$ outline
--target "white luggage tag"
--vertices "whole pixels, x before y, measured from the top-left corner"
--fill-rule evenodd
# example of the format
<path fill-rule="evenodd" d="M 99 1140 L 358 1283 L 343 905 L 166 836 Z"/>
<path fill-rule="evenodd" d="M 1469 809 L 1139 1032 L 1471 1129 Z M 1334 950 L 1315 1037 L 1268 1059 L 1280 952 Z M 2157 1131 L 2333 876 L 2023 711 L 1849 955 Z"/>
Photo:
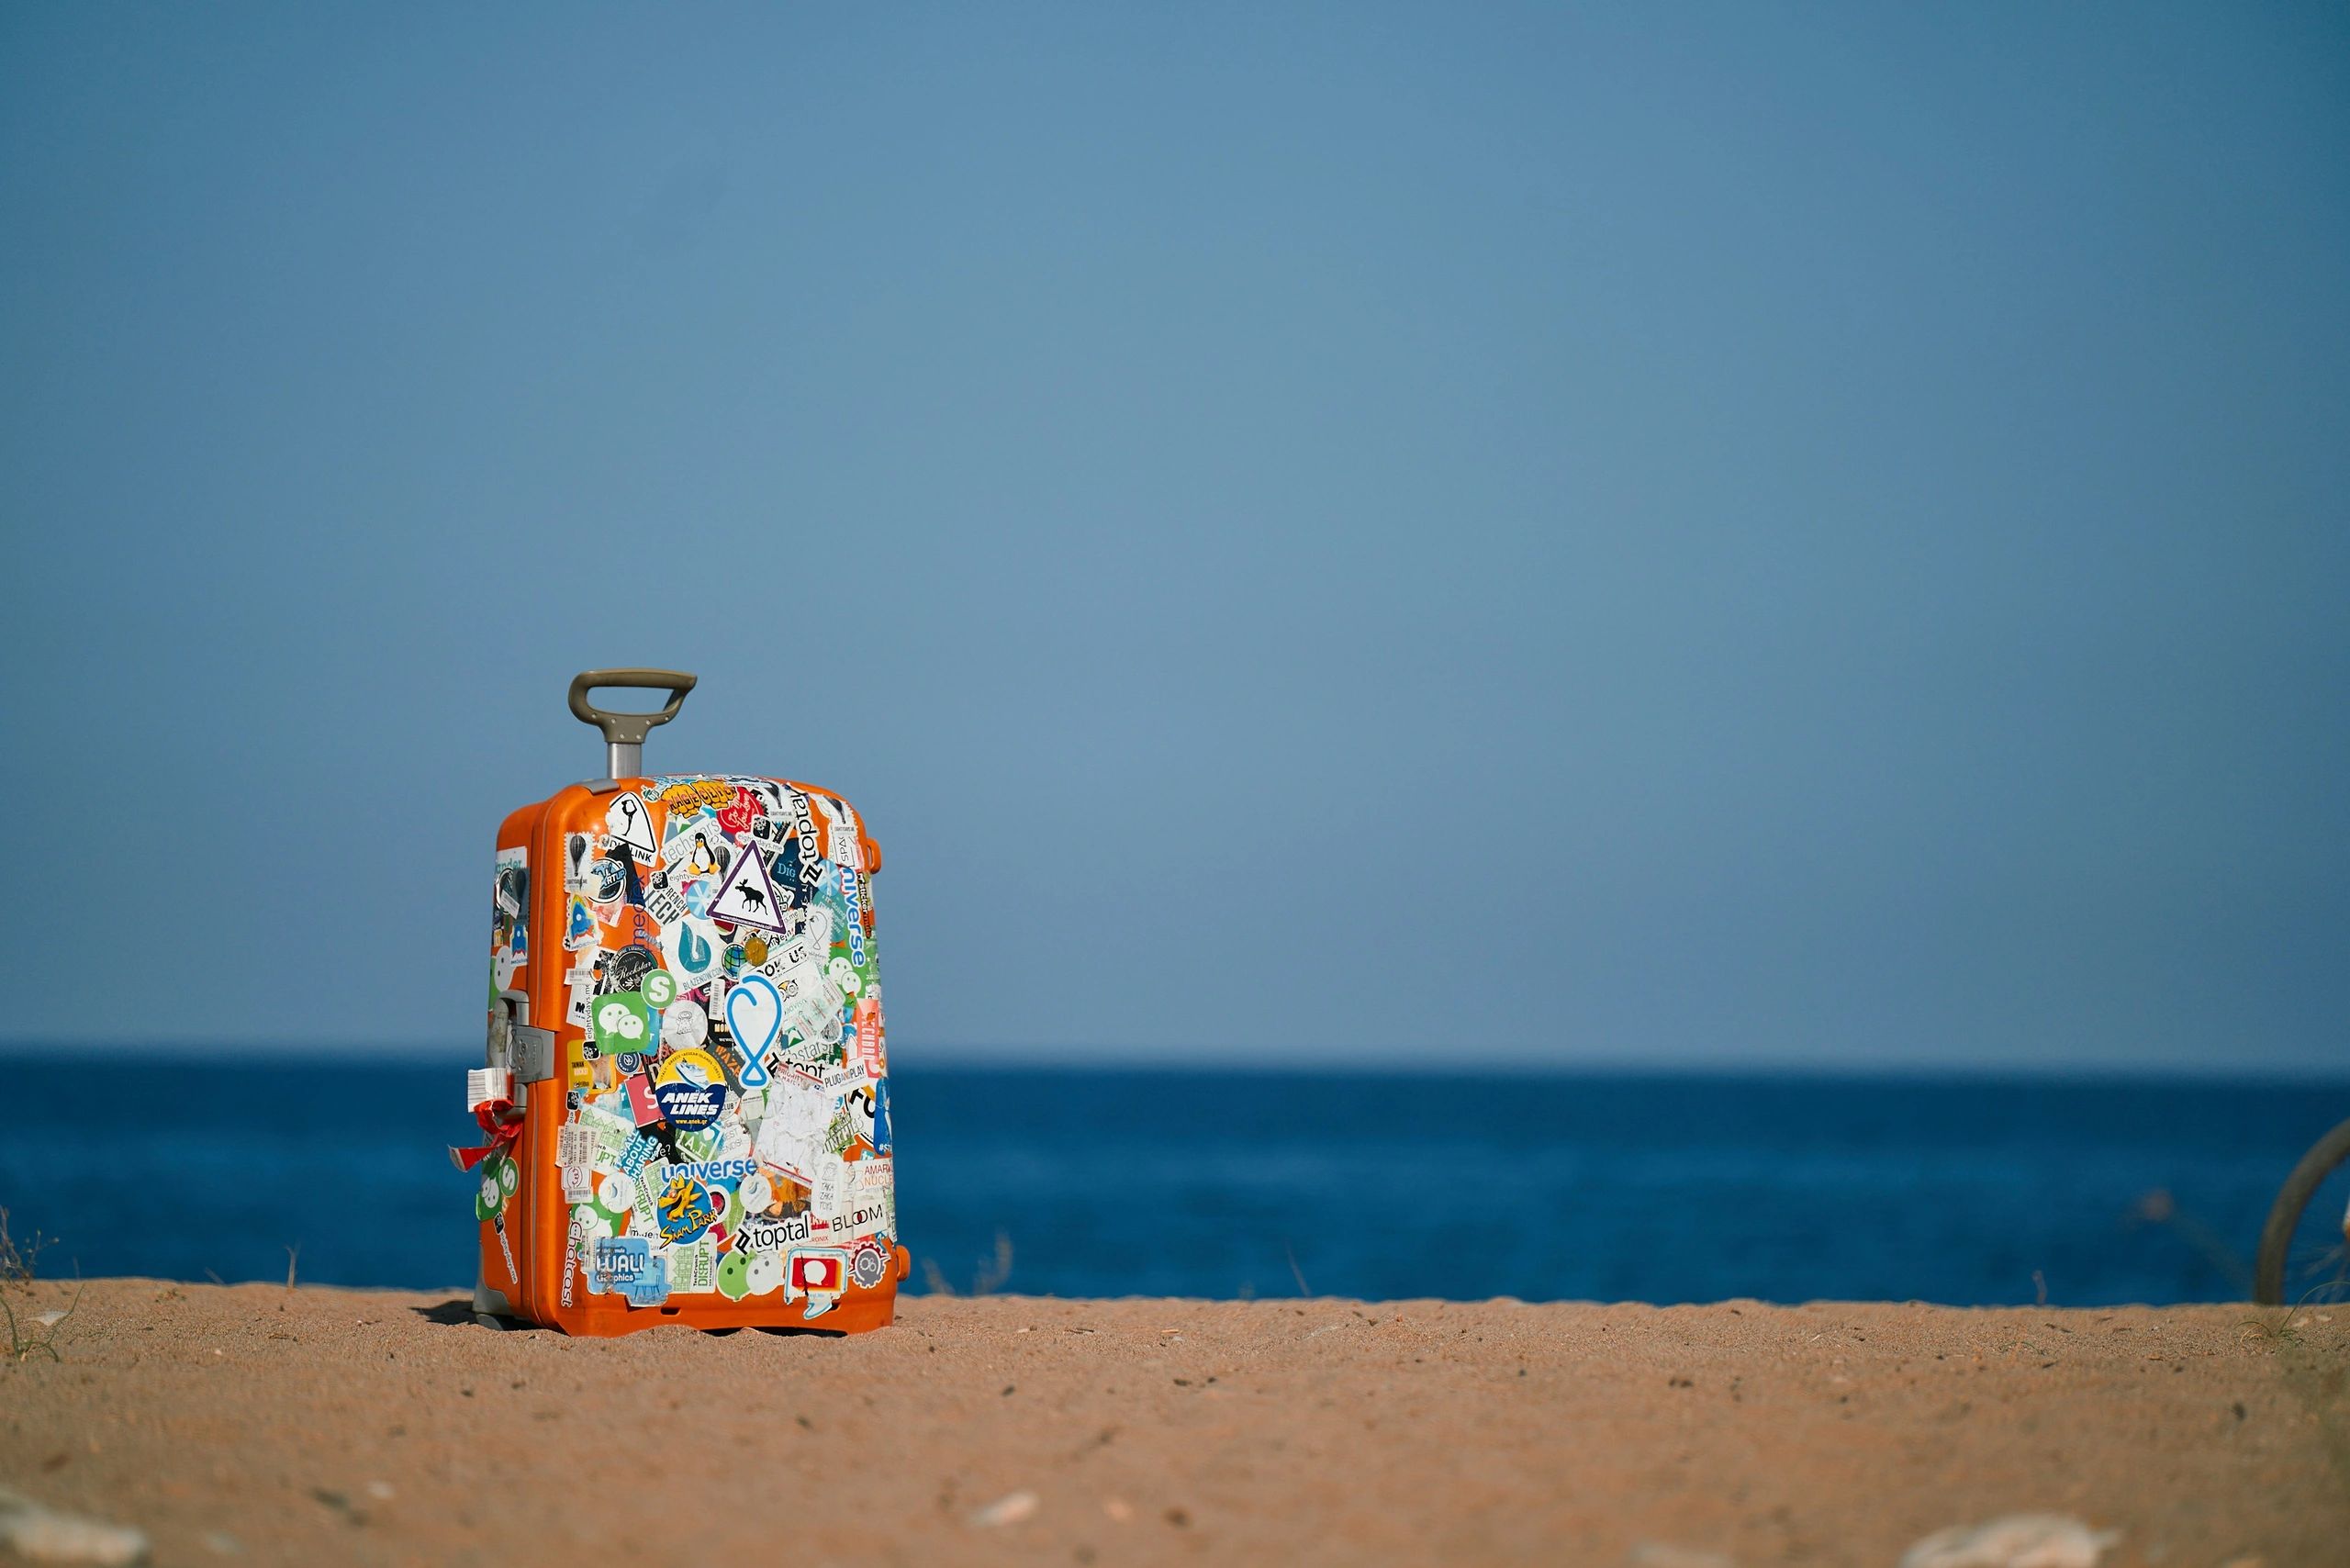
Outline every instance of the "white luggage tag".
<path fill-rule="evenodd" d="M 513 1076 L 511 1070 L 503 1067 L 484 1067 L 468 1070 L 467 1114 L 476 1113 L 483 1106 L 500 1101 L 511 1103 Z"/>

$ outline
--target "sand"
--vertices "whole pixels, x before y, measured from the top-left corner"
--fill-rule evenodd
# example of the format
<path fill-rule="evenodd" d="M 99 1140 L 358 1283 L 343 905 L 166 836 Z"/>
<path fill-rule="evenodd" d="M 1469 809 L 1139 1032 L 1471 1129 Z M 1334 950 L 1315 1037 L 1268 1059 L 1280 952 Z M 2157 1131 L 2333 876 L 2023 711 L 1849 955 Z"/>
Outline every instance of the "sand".
<path fill-rule="evenodd" d="M 62 1360 L 0 1366 L 0 1488 L 146 1530 L 158 1562 L 944 1563 L 1438 1562 L 1890 1564 L 1930 1530 L 2018 1511 L 2055 1511 L 2121 1534 L 2106 1564 L 2350 1563 L 2350 1309 L 2286 1315 L 2250 1307 L 1964 1311 L 1889 1304 L 1673 1307 L 1495 1303 L 907 1298 L 895 1328 L 853 1339 L 666 1328 L 611 1341 L 479 1327 L 456 1295 L 109 1280 L 92 1282 L 61 1333 Z M 32 1306 L 63 1305 L 65 1287 L 36 1285 Z"/>

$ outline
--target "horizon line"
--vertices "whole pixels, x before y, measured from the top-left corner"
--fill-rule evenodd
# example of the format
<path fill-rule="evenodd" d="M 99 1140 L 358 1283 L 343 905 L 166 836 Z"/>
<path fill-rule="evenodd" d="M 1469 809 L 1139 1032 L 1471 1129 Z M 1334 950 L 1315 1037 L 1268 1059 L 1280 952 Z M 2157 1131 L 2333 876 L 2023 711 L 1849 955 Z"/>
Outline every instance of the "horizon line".
<path fill-rule="evenodd" d="M 1106 1052 L 1079 1047 L 915 1046 L 917 1070 L 1286 1073 L 1425 1077 L 1467 1073 L 1499 1076 L 1841 1078 L 1901 1080 L 1942 1079 L 2216 1081 L 2350 1085 L 2350 1063 L 2255 1059 L 2223 1063 L 2038 1057 L 2018 1061 L 1937 1058 L 1845 1061 L 1783 1055 L 1737 1057 L 1592 1055 L 1561 1059 L 1485 1054 L 1438 1058 L 1399 1051 L 1345 1056 L 1214 1047 L 1189 1053 L 1148 1047 Z M 39 1056 L 84 1058 L 104 1053 L 140 1060 L 278 1061 L 297 1058 L 354 1065 L 417 1066 L 469 1059 L 479 1047 L 456 1050 L 437 1042 L 177 1039 L 140 1041 L 0 1036 L 0 1063 Z"/>

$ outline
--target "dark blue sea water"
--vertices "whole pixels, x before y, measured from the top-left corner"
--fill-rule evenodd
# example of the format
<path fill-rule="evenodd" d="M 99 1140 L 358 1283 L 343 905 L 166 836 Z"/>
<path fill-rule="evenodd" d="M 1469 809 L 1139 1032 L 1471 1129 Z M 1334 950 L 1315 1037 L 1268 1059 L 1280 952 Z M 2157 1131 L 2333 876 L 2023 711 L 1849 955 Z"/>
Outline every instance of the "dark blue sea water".
<path fill-rule="evenodd" d="M 2279 1182 L 2308 1143 L 2350 1111 L 2350 1085 L 1687 1076 L 1400 1076 L 911 1069 L 892 1077 L 901 1220 L 918 1271 L 966 1290 L 1009 1251 L 1007 1290 L 1072 1294 L 1322 1294 L 1647 1300 L 1913 1298 L 1953 1304 L 2169 1302 L 2244 1298 L 2258 1227 Z M 0 1058 L 0 1199 L 20 1240 L 36 1229 L 55 1238 L 40 1271 L 283 1280 L 292 1245 L 305 1282 L 414 1287 L 471 1283 L 471 1188 L 442 1151 L 468 1136 L 459 1066 Z"/>

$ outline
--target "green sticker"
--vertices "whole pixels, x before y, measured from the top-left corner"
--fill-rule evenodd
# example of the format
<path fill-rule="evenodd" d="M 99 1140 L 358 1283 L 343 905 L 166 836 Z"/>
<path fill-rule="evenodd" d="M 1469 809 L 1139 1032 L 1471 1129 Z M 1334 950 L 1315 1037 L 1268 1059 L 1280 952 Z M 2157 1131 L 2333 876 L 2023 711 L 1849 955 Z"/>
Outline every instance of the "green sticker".
<path fill-rule="evenodd" d="M 646 975 L 642 983 L 641 992 L 645 1002 L 654 1009 L 665 1009 L 674 1002 L 677 993 L 677 987 L 675 979 L 666 971 L 656 969 Z"/>
<path fill-rule="evenodd" d="M 497 1217 L 519 1186 L 519 1169 L 513 1159 L 501 1153 L 488 1158 L 478 1170 L 479 1183 L 476 1196 L 476 1220 L 486 1222 Z"/>
<path fill-rule="evenodd" d="M 596 1042 L 600 1052 L 614 1055 L 649 1050 L 651 1042 L 646 1001 L 642 992 L 618 992 L 593 999 L 592 1018 Z"/>

